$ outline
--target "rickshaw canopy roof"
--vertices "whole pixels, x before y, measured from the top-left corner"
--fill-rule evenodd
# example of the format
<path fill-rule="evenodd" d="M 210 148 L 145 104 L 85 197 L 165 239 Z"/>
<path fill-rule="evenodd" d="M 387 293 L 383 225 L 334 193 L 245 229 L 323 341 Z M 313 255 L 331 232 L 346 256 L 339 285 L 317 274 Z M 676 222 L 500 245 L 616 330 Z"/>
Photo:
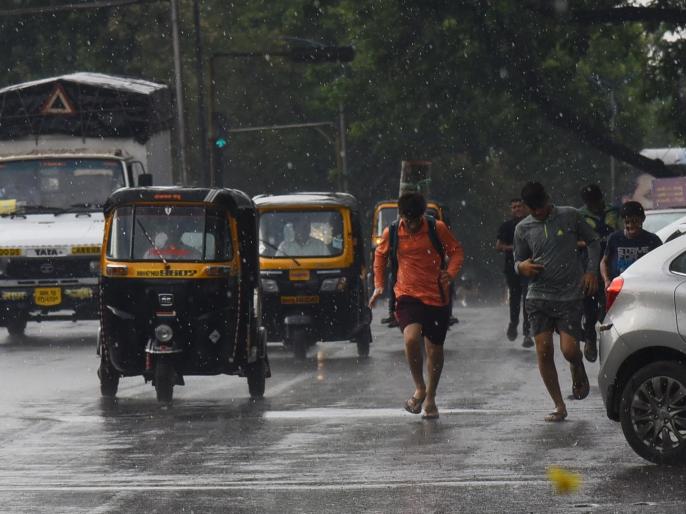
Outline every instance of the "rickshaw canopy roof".
<path fill-rule="evenodd" d="M 201 188 L 189 187 L 160 186 L 156 187 L 143 187 L 121 188 L 112 193 L 104 205 L 104 211 L 106 215 L 117 207 L 139 203 L 155 203 L 164 204 L 184 202 L 202 203 L 215 206 L 228 211 L 235 216 L 241 211 L 254 211 L 254 205 L 250 197 L 241 191 L 227 188 Z"/>
<path fill-rule="evenodd" d="M 277 195 L 259 195 L 253 198 L 257 208 L 272 208 L 302 206 L 307 208 L 318 207 L 344 207 L 354 211 L 358 210 L 358 201 L 354 196 L 347 193 L 317 192 L 300 192 L 291 194 Z"/>

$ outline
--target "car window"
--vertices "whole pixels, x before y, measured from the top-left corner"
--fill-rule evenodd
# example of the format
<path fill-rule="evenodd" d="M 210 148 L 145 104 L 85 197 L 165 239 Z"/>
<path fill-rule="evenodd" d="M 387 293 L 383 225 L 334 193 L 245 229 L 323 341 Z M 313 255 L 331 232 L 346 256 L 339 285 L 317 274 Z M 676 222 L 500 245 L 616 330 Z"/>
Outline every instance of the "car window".
<path fill-rule="evenodd" d="M 672 223 L 682 218 L 686 218 L 686 212 L 680 210 L 678 211 L 670 212 L 650 213 L 650 210 L 646 214 L 646 218 L 643 224 L 643 229 L 649 232 L 653 232 L 654 233 Z"/>
<path fill-rule="evenodd" d="M 670 265 L 670 271 L 680 273 L 686 274 L 686 251 L 674 259 Z"/>

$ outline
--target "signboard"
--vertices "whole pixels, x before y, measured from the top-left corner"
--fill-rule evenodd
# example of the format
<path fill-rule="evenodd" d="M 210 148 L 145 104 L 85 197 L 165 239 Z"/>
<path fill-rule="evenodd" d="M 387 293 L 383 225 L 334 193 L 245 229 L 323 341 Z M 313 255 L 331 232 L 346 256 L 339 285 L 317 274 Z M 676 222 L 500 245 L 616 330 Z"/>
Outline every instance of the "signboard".
<path fill-rule="evenodd" d="M 652 180 L 652 191 L 653 207 L 658 209 L 667 208 L 686 207 L 686 177 L 675 177 L 673 178 L 660 178 Z"/>

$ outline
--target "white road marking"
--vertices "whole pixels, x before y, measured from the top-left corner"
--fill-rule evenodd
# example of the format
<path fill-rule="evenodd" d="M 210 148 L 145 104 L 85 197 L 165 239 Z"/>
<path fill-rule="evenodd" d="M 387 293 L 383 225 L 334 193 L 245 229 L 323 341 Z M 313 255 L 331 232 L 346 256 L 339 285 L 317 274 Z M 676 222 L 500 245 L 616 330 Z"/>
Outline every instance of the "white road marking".
<path fill-rule="evenodd" d="M 343 491 L 352 490 L 405 489 L 411 487 L 441 487 L 445 488 L 488 487 L 507 487 L 533 485 L 538 486 L 550 484 L 547 480 L 533 479 L 493 480 L 485 479 L 484 480 L 428 481 L 419 481 L 348 483 L 328 483 L 299 481 L 287 482 L 283 481 L 233 482 L 212 485 L 190 484 L 164 485 L 33 485 L 0 486 L 0 492 L 121 492 L 128 491 L 133 492 L 156 491 L 220 491 L 243 490 L 324 490 Z"/>
<path fill-rule="evenodd" d="M 415 417 L 420 420 L 419 415 L 414 415 L 400 408 L 369 408 L 365 409 L 351 408 L 314 408 L 310 409 L 287 411 L 268 411 L 263 414 L 264 418 L 269 419 L 316 419 L 339 418 L 380 418 L 403 417 Z M 502 414 L 510 411 L 487 409 L 454 408 L 450 409 L 439 409 L 440 416 L 462 414 Z"/>

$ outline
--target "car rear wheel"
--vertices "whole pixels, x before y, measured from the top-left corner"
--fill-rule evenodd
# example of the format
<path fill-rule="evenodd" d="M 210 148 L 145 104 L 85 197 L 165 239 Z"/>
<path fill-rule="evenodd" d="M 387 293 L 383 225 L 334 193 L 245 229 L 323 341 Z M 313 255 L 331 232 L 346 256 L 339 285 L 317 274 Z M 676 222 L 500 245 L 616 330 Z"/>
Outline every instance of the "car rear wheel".
<path fill-rule="evenodd" d="M 686 464 L 686 366 L 682 363 L 667 361 L 659 361 L 651 364 L 637 371 L 628 382 L 624 389 L 620 404 L 620 422 L 626 439 L 635 452 L 645 459 L 658 464 L 681 465 Z"/>
<path fill-rule="evenodd" d="M 295 359 L 298 360 L 305 360 L 306 358 L 309 343 L 306 330 L 302 328 L 294 328 L 292 331 L 292 339 L 291 343 Z"/>

